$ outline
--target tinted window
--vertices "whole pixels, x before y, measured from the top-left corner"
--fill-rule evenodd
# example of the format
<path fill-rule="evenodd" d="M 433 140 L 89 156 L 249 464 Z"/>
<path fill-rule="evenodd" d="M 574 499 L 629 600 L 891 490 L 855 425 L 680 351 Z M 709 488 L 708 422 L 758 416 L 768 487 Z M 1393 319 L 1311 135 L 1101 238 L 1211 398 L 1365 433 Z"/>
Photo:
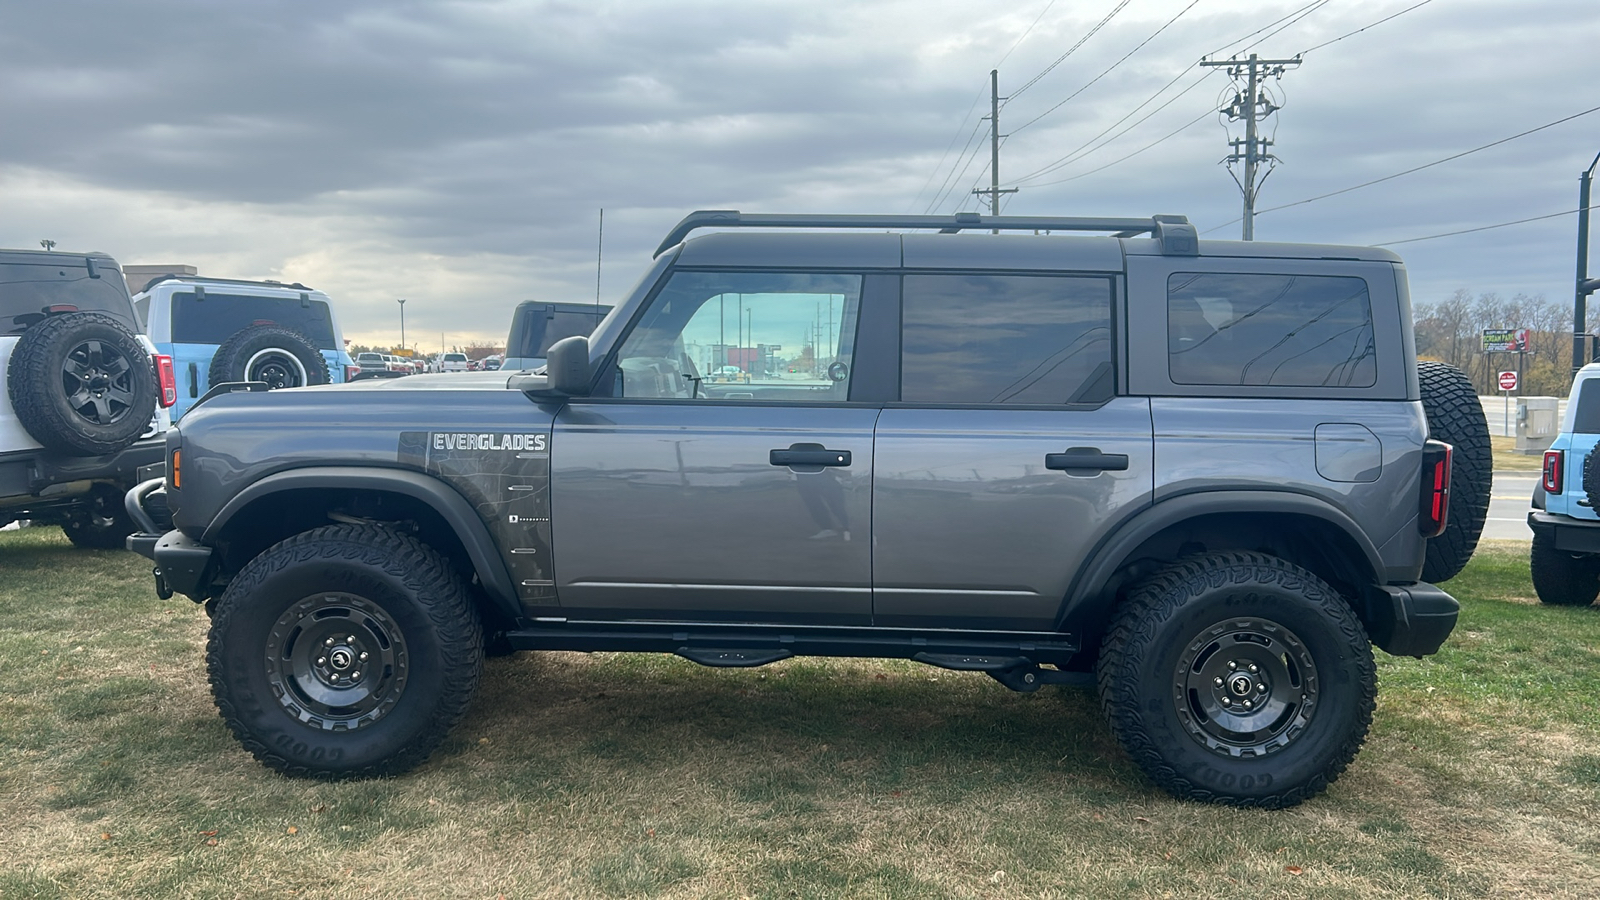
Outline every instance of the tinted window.
<path fill-rule="evenodd" d="M 325 302 L 313 299 L 304 307 L 299 299 L 222 294 L 207 290 L 204 300 L 197 300 L 193 292 L 175 293 L 172 298 L 172 340 L 177 343 L 221 344 L 238 331 L 256 324 L 269 323 L 288 327 L 307 337 L 315 347 L 325 350 L 339 349 L 335 341 L 329 310 Z"/>
<path fill-rule="evenodd" d="M 1580 385 L 1573 431 L 1577 434 L 1600 434 L 1600 383 L 1593 380 L 1584 380 Z"/>
<path fill-rule="evenodd" d="M 593 306 L 575 310 L 548 305 L 520 306 L 508 345 L 506 356 L 524 358 L 544 358 L 550 346 L 558 341 L 571 336 L 588 336 L 609 311 L 611 306 Z"/>
<path fill-rule="evenodd" d="M 78 258 L 63 266 L 0 264 L 0 334 L 19 334 L 29 326 L 45 318 L 45 308 L 52 306 L 75 306 L 79 311 L 104 313 L 113 317 L 135 332 L 144 331 L 134 316 L 131 304 L 119 274 L 111 267 L 103 267 L 100 278 L 91 278 L 82 259 Z"/>
<path fill-rule="evenodd" d="M 677 272 L 651 302 L 619 352 L 613 394 L 626 397 L 793 402 L 825 402 L 847 400 L 862 279 L 860 275 L 810 273 L 737 273 Z"/>
<path fill-rule="evenodd" d="M 1370 301 L 1365 280 L 1351 277 L 1177 273 L 1168 278 L 1169 371 L 1173 383 L 1201 385 L 1257 385 L 1369 387 L 1377 382 Z"/>
<path fill-rule="evenodd" d="M 901 399 L 906 402 L 980 404 L 1049 404 L 1101 402 L 1114 393 L 1111 345 L 1112 284 L 1109 278 L 1017 275 L 939 275 L 909 275 L 904 279 Z"/>

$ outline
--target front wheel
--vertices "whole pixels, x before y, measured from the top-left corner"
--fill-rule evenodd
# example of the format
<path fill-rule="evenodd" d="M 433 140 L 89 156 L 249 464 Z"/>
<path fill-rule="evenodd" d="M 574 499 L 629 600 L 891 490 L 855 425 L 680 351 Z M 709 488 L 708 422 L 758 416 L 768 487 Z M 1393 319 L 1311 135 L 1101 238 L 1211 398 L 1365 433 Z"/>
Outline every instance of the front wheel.
<path fill-rule="evenodd" d="M 1343 598 L 1313 573 L 1277 558 L 1257 553 L 1222 553 L 1178 563 L 1140 583 L 1112 622 L 1096 668 L 1102 704 L 1113 732 L 1133 759 L 1156 784 L 1179 798 L 1265 808 L 1288 808 L 1322 792 L 1344 771 L 1364 741 L 1375 706 L 1376 677 L 1371 648 L 1362 625 Z"/>
<path fill-rule="evenodd" d="M 439 555 L 414 539 L 385 528 L 368 525 L 333 525 L 306 532 L 274 545 L 244 567 L 215 606 L 206 657 L 215 700 L 230 730 L 261 763 L 288 775 L 331 779 L 401 774 L 424 761 L 464 713 L 483 666 L 482 625 L 464 585 Z"/>

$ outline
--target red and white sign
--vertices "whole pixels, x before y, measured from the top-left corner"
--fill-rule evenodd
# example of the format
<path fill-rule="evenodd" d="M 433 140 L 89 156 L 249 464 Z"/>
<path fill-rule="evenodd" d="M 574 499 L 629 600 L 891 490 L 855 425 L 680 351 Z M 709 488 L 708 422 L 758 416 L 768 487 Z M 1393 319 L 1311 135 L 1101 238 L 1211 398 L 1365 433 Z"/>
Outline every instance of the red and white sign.
<path fill-rule="evenodd" d="M 1498 374 L 1498 385 L 1501 390 L 1507 392 L 1515 390 L 1518 384 L 1518 373 L 1514 371 L 1503 371 Z"/>

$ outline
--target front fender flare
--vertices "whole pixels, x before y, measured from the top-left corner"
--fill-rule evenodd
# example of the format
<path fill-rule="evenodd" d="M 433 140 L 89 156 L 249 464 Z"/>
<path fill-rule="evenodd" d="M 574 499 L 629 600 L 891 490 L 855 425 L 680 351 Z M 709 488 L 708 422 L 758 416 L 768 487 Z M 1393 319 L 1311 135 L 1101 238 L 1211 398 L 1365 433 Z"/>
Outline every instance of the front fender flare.
<path fill-rule="evenodd" d="M 460 540 L 478 575 L 481 584 L 493 603 L 514 620 L 524 616 L 512 579 L 485 525 L 465 498 L 453 488 L 436 478 L 416 471 L 382 467 L 332 466 L 295 469 L 276 473 L 255 482 L 228 501 L 205 529 L 200 542 L 212 546 L 233 517 L 257 500 L 283 491 L 313 489 L 373 490 L 394 493 L 413 498 L 427 505 L 440 515 Z"/>

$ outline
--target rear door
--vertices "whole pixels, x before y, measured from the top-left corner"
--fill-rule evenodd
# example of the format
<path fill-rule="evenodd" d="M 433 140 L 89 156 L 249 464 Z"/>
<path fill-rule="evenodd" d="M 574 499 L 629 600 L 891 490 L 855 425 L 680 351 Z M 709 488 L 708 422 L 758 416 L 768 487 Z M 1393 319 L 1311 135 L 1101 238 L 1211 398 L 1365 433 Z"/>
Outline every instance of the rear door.
<path fill-rule="evenodd" d="M 906 274 L 903 287 L 900 401 L 884 410 L 876 431 L 873 492 L 875 624 L 894 626 L 959 626 L 1027 630 L 1051 630 L 1071 580 L 1101 536 L 1115 523 L 1148 503 L 1153 479 L 1149 399 L 1117 395 L 1116 368 L 1119 326 L 1114 313 L 1119 280 L 1113 274 L 932 272 Z"/>
<path fill-rule="evenodd" d="M 876 405 L 851 402 L 856 324 L 866 276 L 845 272 L 679 271 L 650 301 L 602 375 L 599 396 L 572 400 L 555 419 L 551 458 L 557 589 L 563 606 L 606 617 L 867 624 L 871 614 L 871 478 Z M 740 376 L 714 382 L 706 375 L 733 367 Z"/>

